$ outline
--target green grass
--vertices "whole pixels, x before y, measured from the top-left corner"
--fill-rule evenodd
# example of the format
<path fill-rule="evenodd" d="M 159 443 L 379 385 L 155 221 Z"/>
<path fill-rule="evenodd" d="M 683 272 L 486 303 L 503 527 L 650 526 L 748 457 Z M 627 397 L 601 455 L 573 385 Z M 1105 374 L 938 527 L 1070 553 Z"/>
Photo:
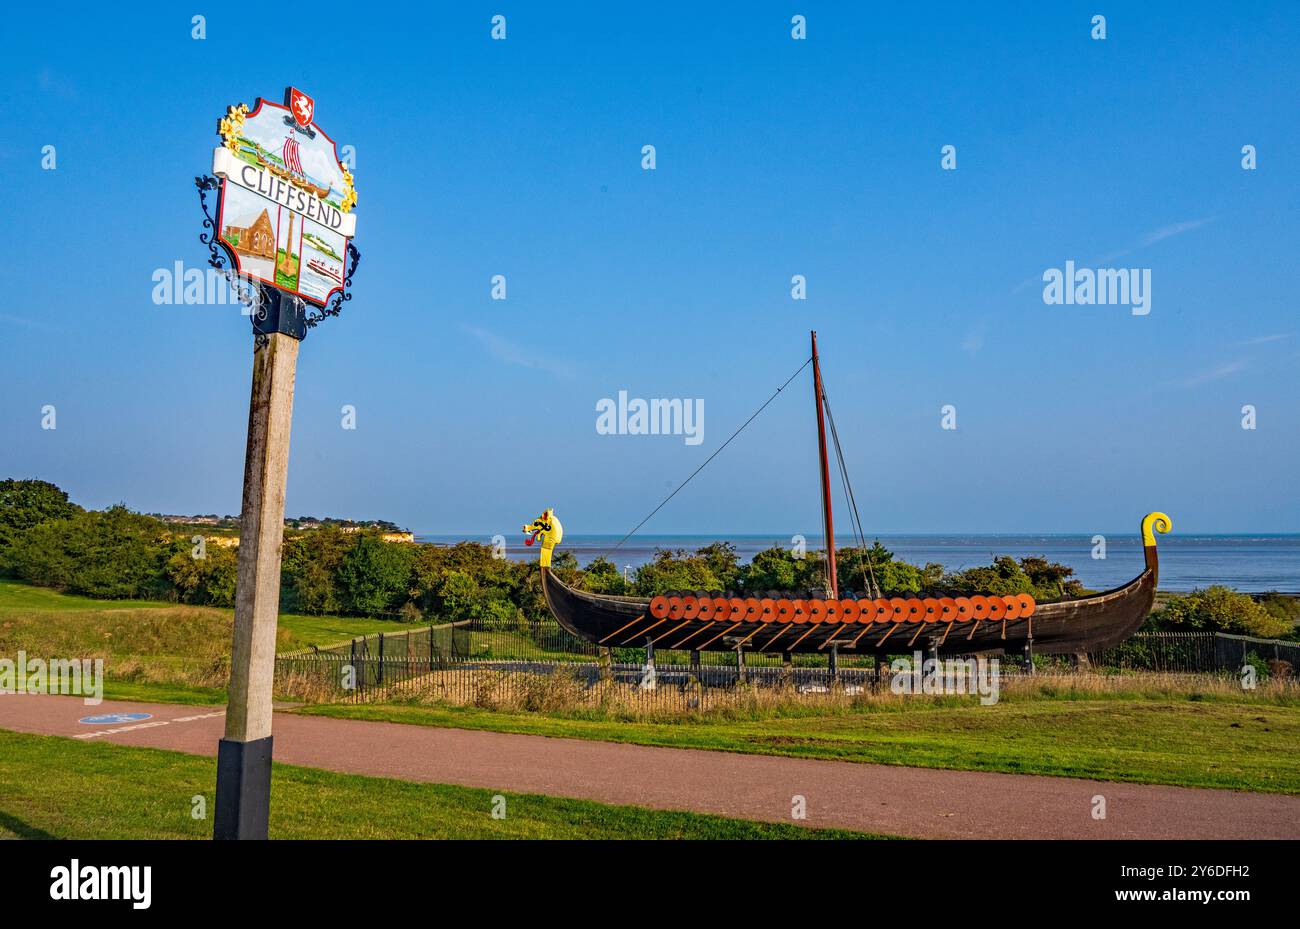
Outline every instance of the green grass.
<path fill-rule="evenodd" d="M 477 659 L 530 660 L 553 660 L 563 662 L 570 662 L 576 659 L 595 660 L 589 656 L 579 656 L 569 651 L 551 650 L 539 645 L 526 636 L 506 631 L 474 631 L 473 636 L 471 657 Z"/>
<path fill-rule="evenodd" d="M 181 618 L 197 615 L 222 617 L 228 624 L 234 617 L 231 609 L 187 606 L 158 601 L 126 600 L 102 600 L 73 595 L 8 580 L 0 580 L 0 625 L 33 618 L 25 614 L 86 614 L 76 617 L 86 628 L 87 634 L 93 637 L 98 626 L 98 632 L 118 614 L 141 610 L 168 611 Z M 281 650 L 292 650 L 340 644 L 354 637 L 408 629 L 407 625 L 384 619 L 336 616 L 317 616 L 283 613 L 279 617 L 279 645 Z M 166 622 L 167 617 L 159 616 L 155 621 Z M 229 649 L 228 635 L 222 645 Z"/>
<path fill-rule="evenodd" d="M 193 685 L 163 681 L 116 680 L 109 677 L 106 669 L 103 698 L 107 700 L 119 700 L 152 703 L 175 703 L 195 705 L 224 705 L 227 700 L 227 690 L 223 687 Z"/>
<path fill-rule="evenodd" d="M 277 763 L 274 767 L 270 830 L 271 838 L 483 839 L 490 838 L 566 839 L 747 839 L 870 838 L 864 834 L 834 830 L 813 830 L 789 824 L 752 822 L 690 813 L 657 811 L 540 796 L 505 793 L 505 819 L 491 817 L 496 791 L 341 774 Z M 215 760 L 174 752 L 0 731 L 0 838 L 210 838 L 214 800 Z M 194 819 L 195 797 L 203 797 L 206 817 Z"/>
<path fill-rule="evenodd" d="M 507 713 L 444 705 L 328 705 L 305 707 L 296 712 L 335 717 L 750 753 L 965 770 L 1007 772 L 1296 794 L 1300 792 L 1300 707 L 1262 703 L 1111 698 L 1107 699 L 1008 701 L 990 707 L 908 704 L 865 712 L 738 721 L 696 720 L 653 722 L 565 718 L 527 713 Z"/>
<path fill-rule="evenodd" d="M 40 587 L 9 580 L 0 580 L 0 616 L 17 611 L 64 612 L 82 610 L 93 610 L 99 612 L 112 610 L 165 609 L 176 605 L 157 601 L 127 600 L 104 600 L 63 593 L 49 588 Z"/>
<path fill-rule="evenodd" d="M 105 659 L 105 697 L 160 702 L 223 702 L 233 622 L 233 610 L 152 601 L 92 599 L 0 579 L 0 656 L 14 657 L 20 649 L 33 657 L 101 657 Z M 411 627 L 388 620 L 347 617 L 280 614 L 277 650 L 289 651 L 340 644 L 354 637 L 385 631 L 400 631 Z"/>
<path fill-rule="evenodd" d="M 279 627 L 288 631 L 287 643 L 289 651 L 313 646 L 322 647 L 344 643 L 355 637 L 370 635 L 380 632 L 400 632 L 414 627 L 390 620 L 355 617 L 325 616 L 312 616 L 296 614 L 280 614 Z"/>

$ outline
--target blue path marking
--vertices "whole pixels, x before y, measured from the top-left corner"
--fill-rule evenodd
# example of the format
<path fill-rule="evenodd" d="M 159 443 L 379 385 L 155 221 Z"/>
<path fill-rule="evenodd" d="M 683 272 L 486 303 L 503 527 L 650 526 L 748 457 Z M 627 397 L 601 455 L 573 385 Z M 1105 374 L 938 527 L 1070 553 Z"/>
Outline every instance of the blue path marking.
<path fill-rule="evenodd" d="M 93 725 L 111 725 L 142 721 L 152 718 L 152 713 L 112 713 L 107 714 L 83 717 L 78 722 L 82 724 Z"/>

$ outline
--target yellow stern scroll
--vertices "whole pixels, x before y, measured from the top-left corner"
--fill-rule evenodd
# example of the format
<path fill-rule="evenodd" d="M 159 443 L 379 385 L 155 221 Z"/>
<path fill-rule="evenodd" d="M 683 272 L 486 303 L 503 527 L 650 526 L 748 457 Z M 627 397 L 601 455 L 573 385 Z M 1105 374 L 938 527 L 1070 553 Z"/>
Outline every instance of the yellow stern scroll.
<path fill-rule="evenodd" d="M 1172 523 L 1168 515 L 1158 511 L 1149 513 L 1142 519 L 1142 533 L 1144 546 L 1156 546 L 1156 541 L 1153 529 L 1163 534 L 1171 531 Z"/>

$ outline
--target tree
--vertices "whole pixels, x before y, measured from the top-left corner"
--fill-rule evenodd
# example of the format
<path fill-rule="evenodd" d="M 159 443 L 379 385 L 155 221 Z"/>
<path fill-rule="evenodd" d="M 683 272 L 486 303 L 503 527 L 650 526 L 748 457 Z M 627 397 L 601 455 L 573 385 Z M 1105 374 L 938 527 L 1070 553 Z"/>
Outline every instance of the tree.
<path fill-rule="evenodd" d="M 217 546 L 207 549 L 203 558 L 194 558 L 190 543 L 178 540 L 173 546 L 173 552 L 166 562 L 165 570 L 167 578 L 176 590 L 178 597 L 182 602 L 231 608 L 234 604 L 237 575 L 237 549 Z"/>
<path fill-rule="evenodd" d="M 924 586 L 924 578 L 921 570 L 915 566 L 905 562 L 891 560 L 881 565 L 875 565 L 874 574 L 883 596 L 901 596 L 920 593 Z"/>
<path fill-rule="evenodd" d="M 172 588 L 163 569 L 172 545 L 167 527 L 159 521 L 117 505 L 102 511 L 83 511 L 66 518 L 46 520 L 20 534 L 9 550 L 8 557 L 13 573 L 28 582 L 107 599 L 136 598 L 166 598 Z"/>
<path fill-rule="evenodd" d="M 1067 566 L 1056 563 L 1048 562 L 1044 557 L 1027 557 L 1020 560 L 1020 564 L 1024 572 L 1028 575 L 1035 590 L 1056 597 L 1062 596 L 1075 597 L 1081 596 L 1086 592 L 1079 580 L 1072 577 L 1074 570 Z"/>
<path fill-rule="evenodd" d="M 684 550 L 658 549 L 655 554 L 655 560 L 638 567 L 633 587 L 639 596 L 654 596 L 674 590 L 722 590 L 722 582 L 712 571 L 706 558 L 689 554 Z"/>
<path fill-rule="evenodd" d="M 364 532 L 343 560 L 338 574 L 347 595 L 347 607 L 356 612 L 369 615 L 396 611 L 406 599 L 414 558 L 410 545 L 384 542 L 378 533 Z"/>
<path fill-rule="evenodd" d="M 0 572 L 6 572 L 5 551 L 19 534 L 46 521 L 68 518 L 83 511 L 81 507 L 68 501 L 68 494 L 52 483 L 36 480 L 6 479 L 0 482 Z"/>
<path fill-rule="evenodd" d="M 737 549 L 732 543 L 719 541 L 697 549 L 696 556 L 703 560 L 709 571 L 717 580 L 722 589 L 733 589 L 739 586 L 741 572 Z"/>
<path fill-rule="evenodd" d="M 458 569 L 447 572 L 441 579 L 435 590 L 435 595 L 440 617 L 443 621 L 454 622 L 475 618 L 475 607 L 481 602 L 481 592 L 473 577 L 464 571 Z"/>
<path fill-rule="evenodd" d="M 1006 595 L 1026 593 L 1041 601 L 1077 596 L 1085 593 L 1081 583 L 1072 577 L 1073 569 L 1067 566 L 1050 562 L 1041 557 L 1028 557 L 1018 560 L 1006 555 L 996 557 L 991 566 L 974 568 L 945 575 L 931 583 L 927 583 L 927 587 L 940 587 L 947 591 L 966 595 L 983 594 Z"/>
<path fill-rule="evenodd" d="M 769 590 L 790 591 L 796 589 L 799 563 L 788 551 L 778 545 L 755 554 L 745 574 L 745 589 L 752 591 L 764 591 Z"/>
<path fill-rule="evenodd" d="M 601 556 L 592 560 L 583 571 L 583 589 L 593 592 L 612 595 L 622 595 L 626 594 L 627 582 L 615 564 L 607 558 Z"/>
<path fill-rule="evenodd" d="M 337 574 L 345 557 L 357 540 L 352 535 L 344 533 L 336 527 L 325 527 L 286 537 L 282 553 L 282 597 L 287 607 L 293 610 L 315 615 L 343 612 L 345 593 Z"/>

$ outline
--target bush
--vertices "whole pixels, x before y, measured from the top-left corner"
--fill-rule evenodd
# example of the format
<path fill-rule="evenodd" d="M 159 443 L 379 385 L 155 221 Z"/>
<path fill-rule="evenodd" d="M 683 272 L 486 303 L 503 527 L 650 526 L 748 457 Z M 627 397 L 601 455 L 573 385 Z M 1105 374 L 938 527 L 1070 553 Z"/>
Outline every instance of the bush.
<path fill-rule="evenodd" d="M 1256 681 L 1261 682 L 1269 680 L 1271 673 L 1270 664 L 1257 653 L 1253 651 L 1249 652 L 1245 660 L 1245 665 L 1249 666 L 1254 669 Z"/>
<path fill-rule="evenodd" d="M 192 548 L 188 543 L 176 542 L 165 566 L 166 577 L 175 588 L 179 599 L 185 603 L 233 608 L 235 599 L 238 560 L 237 549 L 217 546 L 205 548 L 204 557 L 195 559 Z"/>
<path fill-rule="evenodd" d="M 1033 556 L 1017 560 L 1009 556 L 1001 556 L 996 558 L 991 566 L 974 568 L 944 576 L 940 584 L 944 589 L 966 595 L 981 594 L 1008 595 L 1026 593 L 1041 601 L 1080 596 L 1085 592 L 1080 582 L 1072 579 L 1073 569 L 1067 566 L 1049 562 L 1045 558 Z"/>
<path fill-rule="evenodd" d="M 1279 594 L 1274 591 L 1263 595 L 1258 598 L 1259 605 L 1271 616 L 1278 621 L 1287 625 L 1290 629 L 1282 635 L 1287 638 L 1300 638 L 1300 599 Z"/>
<path fill-rule="evenodd" d="M 0 482 L 0 573 L 10 573 L 6 551 L 21 534 L 44 522 L 71 518 L 82 511 L 81 507 L 69 502 L 67 494 L 55 485 L 44 481 L 7 479 Z"/>
<path fill-rule="evenodd" d="M 161 599 L 175 598 L 176 594 L 165 573 L 165 564 L 171 545 L 165 525 L 154 519 L 134 513 L 119 505 L 103 511 L 78 512 L 69 517 L 44 521 L 19 534 L 8 549 L 8 562 L 14 575 L 28 582 L 104 599 L 146 598 Z"/>
<path fill-rule="evenodd" d="M 357 613 L 371 615 L 399 611 L 408 590 L 415 553 L 410 545 L 388 543 L 382 540 L 379 533 L 360 533 L 358 541 L 344 557 L 337 574 L 346 593 L 348 609 Z"/>
<path fill-rule="evenodd" d="M 1152 624 L 1160 630 L 1190 631 L 1218 631 L 1267 638 L 1276 638 L 1290 630 L 1290 626 L 1284 621 L 1277 618 L 1248 595 L 1221 585 L 1214 585 L 1201 590 L 1196 590 L 1189 594 L 1169 597 L 1162 609 L 1152 615 Z"/>
<path fill-rule="evenodd" d="M 625 595 L 627 591 L 627 582 L 615 564 L 605 557 L 596 557 L 587 567 L 583 573 L 583 589 L 593 592 L 619 596 Z"/>
<path fill-rule="evenodd" d="M 638 596 L 650 597 L 676 590 L 723 590 L 723 582 L 713 571 L 709 559 L 699 555 L 692 555 L 683 550 L 658 549 L 655 554 L 654 560 L 638 567 L 632 588 Z"/>

